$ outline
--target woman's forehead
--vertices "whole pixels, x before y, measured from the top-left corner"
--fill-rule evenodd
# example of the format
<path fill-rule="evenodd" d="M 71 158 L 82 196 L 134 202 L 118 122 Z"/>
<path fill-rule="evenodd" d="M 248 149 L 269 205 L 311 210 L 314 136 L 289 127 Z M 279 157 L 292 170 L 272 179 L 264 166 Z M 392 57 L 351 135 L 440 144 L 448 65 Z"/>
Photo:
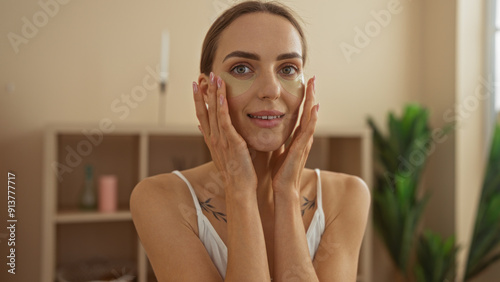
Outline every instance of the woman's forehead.
<path fill-rule="evenodd" d="M 241 16 L 230 24 L 220 35 L 216 56 L 216 61 L 221 62 L 227 54 L 236 51 L 242 51 L 259 55 L 262 59 L 269 58 L 275 58 L 281 54 L 290 53 L 297 53 L 302 55 L 302 47 L 300 35 L 293 25 L 287 19 L 283 17 L 267 13 L 254 13 Z"/>

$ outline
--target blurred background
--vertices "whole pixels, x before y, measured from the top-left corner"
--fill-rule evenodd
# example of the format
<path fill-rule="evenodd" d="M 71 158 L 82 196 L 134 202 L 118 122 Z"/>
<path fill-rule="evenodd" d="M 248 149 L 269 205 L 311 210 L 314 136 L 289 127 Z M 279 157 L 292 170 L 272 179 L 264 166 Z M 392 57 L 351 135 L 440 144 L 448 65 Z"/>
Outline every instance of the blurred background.
<path fill-rule="evenodd" d="M 49 220 L 45 217 L 56 205 L 60 211 L 66 207 L 56 199 L 44 196 L 59 194 L 59 200 L 74 196 L 48 192 L 48 183 L 57 183 L 46 158 L 63 160 L 68 152 L 65 146 L 78 145 L 82 131 L 112 126 L 138 128 L 165 124 L 179 132 L 196 132 L 197 122 L 193 106 L 191 82 L 197 80 L 202 40 L 211 23 L 223 10 L 240 1 L 224 0 L 201 0 L 183 1 L 161 0 L 135 1 L 125 0 L 89 1 L 51 0 L 25 1 L 3 0 L 0 4 L 0 164 L 4 195 L 0 200 L 0 255 L 9 263 L 7 198 L 8 172 L 16 172 L 15 275 L 8 273 L 9 265 L 3 262 L 0 272 L 0 281 L 51 281 L 42 279 L 43 269 L 56 265 L 42 263 L 45 257 L 59 265 L 72 259 L 72 246 L 82 242 L 68 239 L 75 234 L 86 234 L 86 218 Z M 482 189 L 495 120 L 495 39 L 496 33 L 495 0 L 472 1 L 390 0 L 360 1 L 289 0 L 280 2 L 292 7 L 303 20 L 309 47 L 306 77 L 317 76 L 317 94 L 322 107 L 318 128 L 368 129 L 367 118 L 371 117 L 383 134 L 388 134 L 387 119 L 389 111 L 400 117 L 407 104 L 418 104 L 428 110 L 429 128 L 447 130 L 432 151 L 427 151 L 427 162 L 419 183 L 420 190 L 431 194 L 420 221 L 421 228 L 429 228 L 444 238 L 454 235 L 460 249 L 456 255 L 458 279 L 462 279 Z M 126 160 L 140 164 L 119 171 L 131 190 L 141 174 L 141 130 L 131 129 L 131 137 L 108 138 L 99 151 L 114 150 L 115 157 L 133 151 Z M 364 281 L 415 280 L 400 274 L 381 236 L 375 230 L 371 244 L 371 273 L 365 273 Z M 121 232 L 134 243 L 130 219 L 126 214 L 117 216 L 112 224 L 100 219 L 93 223 L 105 238 L 106 228 Z M 159 84 L 162 55 L 166 48 L 168 57 L 168 83 L 166 96 L 162 96 Z M 498 261 L 474 277 L 472 281 L 497 281 L 500 271 Z M 72 183 L 84 183 L 85 169 L 83 162 L 66 174 Z M 155 129 L 149 149 L 173 141 Z M 181 166 L 188 166 L 198 161 L 176 156 L 173 162 Z M 132 253 L 123 255 L 137 258 L 142 252 L 134 246 Z M 79 222 L 47 230 L 65 220 Z M 44 242 L 52 242 L 57 251 L 43 249 Z M 127 209 L 127 195 L 122 193 L 120 203 Z M 128 180 L 128 169 L 138 171 Z M 161 38 L 166 30 L 169 34 L 167 42 Z M 59 189 L 71 184 L 59 181 Z M 193 140 L 193 148 L 204 144 Z M 373 155 L 373 166 L 377 167 L 377 156 Z M 500 222 L 493 219 L 491 226 L 499 226 Z M 97 184 L 98 167 L 93 173 Z M 64 251 L 57 249 L 58 243 L 65 247 Z M 157 167 L 156 173 L 168 171 Z M 163 116 L 160 104 L 165 105 Z"/>

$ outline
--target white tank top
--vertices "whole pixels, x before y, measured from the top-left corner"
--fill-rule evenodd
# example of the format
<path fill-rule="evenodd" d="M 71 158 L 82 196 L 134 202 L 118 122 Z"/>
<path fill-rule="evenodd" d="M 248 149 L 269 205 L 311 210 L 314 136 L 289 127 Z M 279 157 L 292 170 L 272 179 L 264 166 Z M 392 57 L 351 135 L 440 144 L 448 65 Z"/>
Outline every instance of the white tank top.
<path fill-rule="evenodd" d="M 193 188 L 190 183 L 179 171 L 176 170 L 172 172 L 183 180 L 187 185 L 190 191 L 196 208 L 197 214 L 199 237 L 216 267 L 222 278 L 225 278 L 227 266 L 227 248 L 226 246 L 208 219 L 203 213 Z M 311 259 L 314 259 L 314 257 L 319 245 L 321 237 L 325 229 L 325 217 L 322 205 L 322 199 L 320 175 L 320 169 L 315 169 L 317 176 L 317 208 L 306 234 Z"/>

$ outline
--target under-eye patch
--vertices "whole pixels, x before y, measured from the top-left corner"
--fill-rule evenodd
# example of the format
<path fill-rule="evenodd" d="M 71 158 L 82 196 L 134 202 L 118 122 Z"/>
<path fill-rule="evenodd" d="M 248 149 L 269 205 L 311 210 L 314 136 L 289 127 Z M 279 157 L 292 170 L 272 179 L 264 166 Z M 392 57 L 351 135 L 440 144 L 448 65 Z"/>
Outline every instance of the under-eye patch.
<path fill-rule="evenodd" d="M 278 75 L 278 78 L 283 88 L 289 93 L 300 98 L 303 97 L 305 88 L 304 83 L 304 76 L 305 75 L 301 74 L 292 80 L 288 80 Z"/>
<path fill-rule="evenodd" d="M 226 90 L 227 96 L 232 97 L 238 96 L 244 93 L 250 89 L 257 76 L 254 74 L 252 77 L 244 79 L 240 79 L 236 78 L 232 75 L 231 74 L 226 72 L 221 72 L 220 76 L 224 81 L 226 85 Z"/>
<path fill-rule="evenodd" d="M 233 97 L 238 96 L 248 91 L 252 86 L 257 77 L 255 74 L 249 78 L 243 79 L 239 79 L 230 74 L 231 73 L 223 72 L 219 75 L 224 81 L 226 85 L 227 94 L 229 97 Z M 300 98 L 304 95 L 304 78 L 303 74 L 299 74 L 296 78 L 292 80 L 286 79 L 279 75 L 277 77 L 281 85 L 286 92 Z"/>

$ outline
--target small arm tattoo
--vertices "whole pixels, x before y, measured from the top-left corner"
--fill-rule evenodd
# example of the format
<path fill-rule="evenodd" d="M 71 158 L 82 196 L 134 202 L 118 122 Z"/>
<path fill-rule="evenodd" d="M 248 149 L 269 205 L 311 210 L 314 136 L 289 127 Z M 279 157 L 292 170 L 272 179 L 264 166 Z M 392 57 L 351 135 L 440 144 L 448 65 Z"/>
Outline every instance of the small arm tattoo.
<path fill-rule="evenodd" d="M 200 201 L 199 202 L 202 209 L 209 213 L 213 213 L 212 214 L 216 219 L 220 221 L 221 219 L 225 222 L 227 222 L 226 217 L 227 216 L 223 213 L 216 211 L 215 208 L 210 202 L 212 198 L 210 198 L 204 202 Z"/>
<path fill-rule="evenodd" d="M 307 198 L 303 196 L 303 199 L 306 201 L 304 202 L 306 203 L 302 204 L 302 208 L 301 213 L 302 211 L 302 216 L 304 216 L 305 211 L 314 208 L 316 204 L 316 197 L 312 200 L 310 200 Z"/>

